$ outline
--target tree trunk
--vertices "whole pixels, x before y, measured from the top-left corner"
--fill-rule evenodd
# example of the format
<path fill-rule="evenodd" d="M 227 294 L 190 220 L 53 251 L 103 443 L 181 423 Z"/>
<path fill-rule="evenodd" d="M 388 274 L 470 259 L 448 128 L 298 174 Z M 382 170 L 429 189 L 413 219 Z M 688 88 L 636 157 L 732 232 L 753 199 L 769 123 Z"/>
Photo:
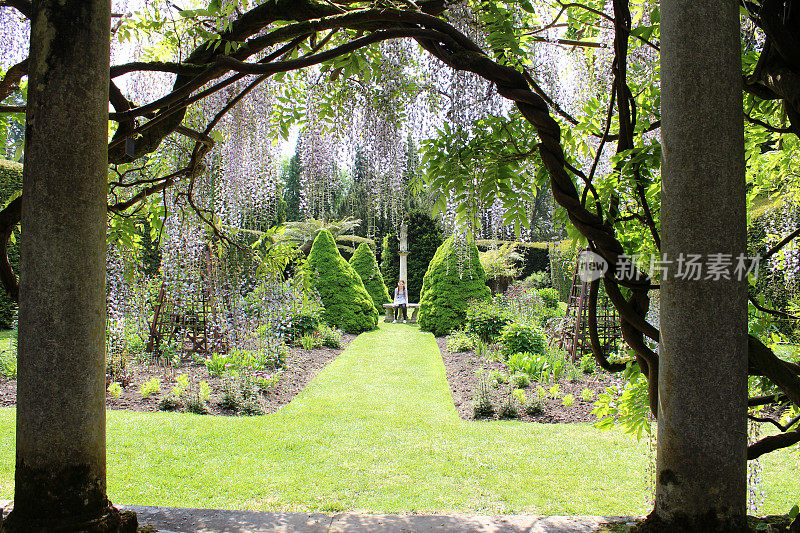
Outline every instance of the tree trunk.
<path fill-rule="evenodd" d="M 17 425 L 14 510 L 4 524 L 4 531 L 135 531 L 135 517 L 121 516 L 106 498 L 105 379 L 105 260 L 110 2 L 99 0 L 36 0 L 33 7 L 23 184 L 21 267 Z"/>
<path fill-rule="evenodd" d="M 733 272 L 737 256 L 746 252 L 745 176 L 741 84 L 741 65 L 738 6 L 734 0 L 663 0 L 661 4 L 662 116 L 663 165 L 662 212 L 663 248 L 667 261 L 675 261 L 682 254 L 701 254 L 704 267 L 701 280 L 678 279 L 676 263 L 672 263 L 661 289 L 661 331 L 656 502 L 651 522 L 667 522 L 669 531 L 735 531 L 744 529 L 746 514 L 747 315 L 746 281 L 737 280 Z M 731 254 L 731 280 L 706 279 L 709 254 Z"/>

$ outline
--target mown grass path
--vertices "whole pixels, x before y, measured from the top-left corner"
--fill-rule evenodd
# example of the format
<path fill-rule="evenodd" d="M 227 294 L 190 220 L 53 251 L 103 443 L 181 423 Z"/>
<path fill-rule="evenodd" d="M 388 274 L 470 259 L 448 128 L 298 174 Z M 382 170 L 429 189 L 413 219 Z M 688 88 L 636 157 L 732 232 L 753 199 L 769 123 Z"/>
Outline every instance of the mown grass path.
<path fill-rule="evenodd" d="M 442 512 L 569 514 L 635 514 L 647 512 L 644 446 L 617 432 L 601 432 L 588 425 L 549 425 L 514 422 L 473 422 L 460 420 L 453 405 L 435 339 L 413 326 L 381 323 L 380 330 L 358 336 L 343 354 L 322 371 L 292 402 L 271 416 L 234 418 L 168 413 L 108 412 L 109 495 L 114 502 L 136 505 L 299 511 Z M 785 454 L 766 460 L 767 512 L 787 512 L 798 492 L 795 458 Z M 0 497 L 12 498 L 14 410 L 0 410 Z"/>

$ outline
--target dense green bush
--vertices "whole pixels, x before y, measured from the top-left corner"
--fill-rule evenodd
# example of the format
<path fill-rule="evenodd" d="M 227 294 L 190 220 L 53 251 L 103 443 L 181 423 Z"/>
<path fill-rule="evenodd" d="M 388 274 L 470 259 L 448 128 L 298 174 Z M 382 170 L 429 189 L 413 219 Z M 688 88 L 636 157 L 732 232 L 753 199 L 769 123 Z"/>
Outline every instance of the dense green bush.
<path fill-rule="evenodd" d="M 479 300 L 469 303 L 466 313 L 466 332 L 477 337 L 482 341 L 487 343 L 491 343 L 496 341 L 505 326 L 512 321 L 507 312 L 495 304 L 486 302 L 485 300 Z"/>
<path fill-rule="evenodd" d="M 280 326 L 280 331 L 283 335 L 284 341 L 291 344 L 295 342 L 300 338 L 305 335 L 311 334 L 318 326 L 320 319 L 319 313 L 314 310 L 308 310 L 299 312 L 290 317 L 288 322 Z"/>
<path fill-rule="evenodd" d="M 370 247 L 365 243 L 361 243 L 352 256 L 349 262 L 352 267 L 360 276 L 365 288 L 373 300 L 375 308 L 379 315 L 383 313 L 383 304 L 391 302 L 388 292 L 374 255 Z"/>
<path fill-rule="evenodd" d="M 544 334 L 538 327 L 526 324 L 518 323 L 513 323 L 508 325 L 503 329 L 500 337 L 501 347 L 501 351 L 506 358 L 514 354 L 522 352 L 527 352 L 536 355 L 545 355 L 547 352 L 547 340 Z"/>
<path fill-rule="evenodd" d="M 439 247 L 443 242 L 441 229 L 437 221 L 425 211 L 419 210 L 411 210 L 406 218 L 409 253 L 407 260 L 407 288 L 410 302 L 419 302 L 424 278 L 431 260 Z M 391 290 L 397 285 L 399 272 L 398 238 L 396 234 L 389 234 L 385 240 L 382 267 L 383 276 L 386 284 Z"/>
<path fill-rule="evenodd" d="M 376 329 L 379 314 L 375 308 L 372 298 L 366 290 L 359 274 L 341 257 L 331 233 L 323 229 L 316 238 L 303 268 L 303 273 L 310 286 L 318 292 L 324 307 L 321 317 L 328 324 L 339 328 L 349 333 L 356 333 Z"/>
<path fill-rule="evenodd" d="M 559 300 L 559 293 L 556 289 L 552 288 L 542 288 L 544 289 L 539 289 L 538 294 L 542 299 L 547 308 L 557 308 Z"/>
<path fill-rule="evenodd" d="M 0 159 L 0 209 L 4 207 L 12 200 L 17 193 L 21 192 L 22 184 L 22 165 L 11 161 Z M 4 289 L 0 288 L 0 329 L 9 329 L 13 320 L 14 313 L 16 309 L 16 305 L 7 295 Z M 18 274 L 19 262 L 19 252 L 18 243 L 10 240 L 7 249 L 7 254 L 12 267 L 17 275 Z M 15 234 L 19 233 L 15 230 Z"/>
<path fill-rule="evenodd" d="M 469 302 L 476 300 L 487 300 L 491 293 L 485 282 L 485 274 L 479 260 L 477 247 L 472 243 L 455 244 L 452 236 L 439 247 L 430 263 L 424 278 L 420 300 L 419 323 L 422 330 L 433 332 L 438 337 L 464 325 Z"/>

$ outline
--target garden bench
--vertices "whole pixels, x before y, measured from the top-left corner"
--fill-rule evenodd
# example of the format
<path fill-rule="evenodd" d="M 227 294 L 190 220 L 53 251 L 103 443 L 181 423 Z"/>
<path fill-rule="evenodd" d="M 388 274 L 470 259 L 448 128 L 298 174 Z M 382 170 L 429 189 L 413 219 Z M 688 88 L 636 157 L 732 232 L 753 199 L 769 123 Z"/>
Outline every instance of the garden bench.
<path fill-rule="evenodd" d="M 408 303 L 407 306 L 407 310 L 410 311 L 410 315 L 408 318 L 409 323 L 417 323 L 417 315 L 419 310 L 420 304 L 418 303 Z M 385 303 L 383 305 L 386 311 L 385 320 L 388 323 L 393 322 L 394 318 L 394 314 L 395 304 L 391 303 Z"/>

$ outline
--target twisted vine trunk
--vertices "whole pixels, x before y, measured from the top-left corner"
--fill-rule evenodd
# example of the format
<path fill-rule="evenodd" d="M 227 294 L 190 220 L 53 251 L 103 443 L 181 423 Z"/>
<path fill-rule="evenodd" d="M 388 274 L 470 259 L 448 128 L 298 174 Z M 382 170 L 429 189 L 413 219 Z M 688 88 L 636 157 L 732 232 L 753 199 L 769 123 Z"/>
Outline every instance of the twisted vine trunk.
<path fill-rule="evenodd" d="M 663 281 L 661 293 L 661 340 L 659 361 L 657 482 L 655 508 L 650 520 L 667 522 L 673 531 L 744 531 L 746 514 L 747 310 L 746 280 L 706 279 L 705 269 L 700 280 L 679 279 L 675 262 Z M 668 261 L 677 259 L 680 254 L 701 254 L 705 266 L 713 254 L 728 254 L 733 258 L 746 252 L 746 203 L 738 7 L 734 0 L 663 0 L 661 4 L 662 59 L 662 212 L 663 250 Z"/>
<path fill-rule="evenodd" d="M 123 519 L 106 498 L 105 377 L 105 258 L 110 2 L 101 0 L 41 0 L 34 2 L 32 14 L 22 212 L 24 237 L 21 248 L 22 277 L 20 291 L 19 349 L 14 510 L 2 527 L 5 532 L 75 531 L 90 532 L 136 531 L 135 520 L 122 529 Z"/>

